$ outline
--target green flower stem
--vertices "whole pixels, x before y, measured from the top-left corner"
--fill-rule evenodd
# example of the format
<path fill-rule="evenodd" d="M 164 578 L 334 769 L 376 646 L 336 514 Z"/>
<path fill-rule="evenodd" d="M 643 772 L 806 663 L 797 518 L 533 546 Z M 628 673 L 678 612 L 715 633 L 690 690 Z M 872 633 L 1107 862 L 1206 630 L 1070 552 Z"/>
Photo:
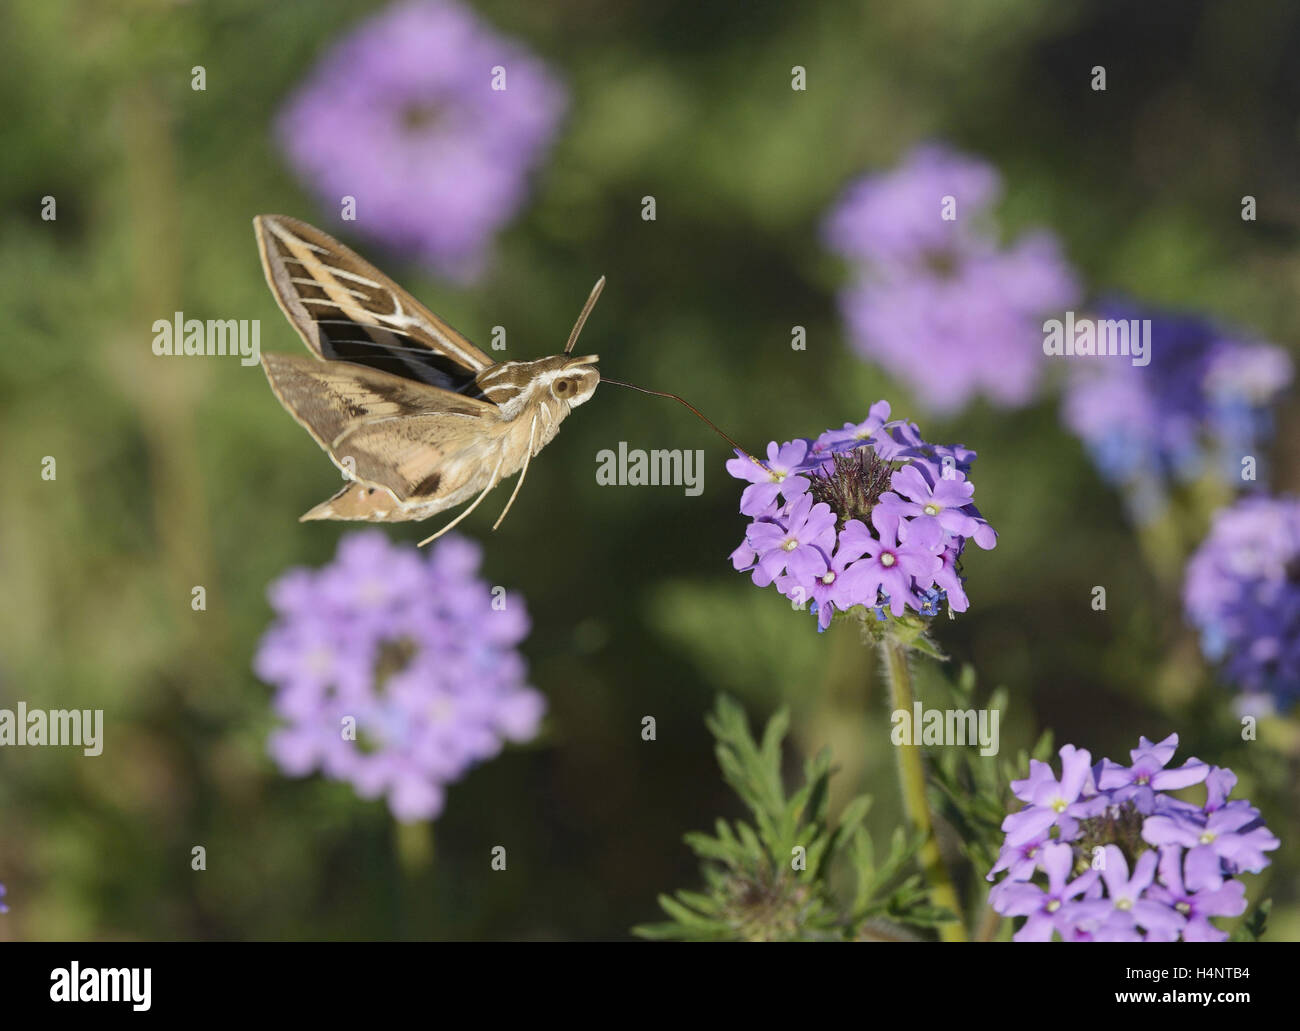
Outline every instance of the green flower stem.
<path fill-rule="evenodd" d="M 436 919 L 433 907 L 433 879 L 435 855 L 433 822 L 428 820 L 406 823 L 393 820 L 393 844 L 398 873 L 394 880 L 392 902 L 397 907 L 394 917 L 400 938 L 404 940 L 416 940 L 427 936 Z"/>
<path fill-rule="evenodd" d="M 919 853 L 920 863 L 931 889 L 933 901 L 956 914 L 955 920 L 939 926 L 940 938 L 945 941 L 967 941 L 967 935 L 957 894 L 948 873 L 935 835 L 927 798 L 921 747 L 904 743 L 896 747 L 900 783 L 906 817 L 909 823 L 924 834 L 926 840 Z M 908 661 L 908 647 L 897 640 L 885 640 L 883 646 L 893 711 L 912 712 L 914 696 Z"/>
<path fill-rule="evenodd" d="M 432 867 L 434 858 L 433 827 L 431 821 L 421 821 L 410 823 L 394 822 L 394 834 L 398 859 L 401 868 L 406 874 L 411 876 L 423 874 Z"/>

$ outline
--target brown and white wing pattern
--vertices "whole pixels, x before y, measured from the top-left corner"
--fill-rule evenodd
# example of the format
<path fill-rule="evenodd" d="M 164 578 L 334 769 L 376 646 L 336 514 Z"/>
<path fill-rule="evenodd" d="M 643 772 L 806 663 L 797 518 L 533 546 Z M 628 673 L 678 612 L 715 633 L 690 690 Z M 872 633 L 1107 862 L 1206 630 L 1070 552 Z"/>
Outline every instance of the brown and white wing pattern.
<path fill-rule="evenodd" d="M 278 303 L 313 354 L 324 361 L 349 361 L 451 391 L 473 389 L 474 376 L 494 365 L 493 360 L 377 268 L 327 234 L 299 220 L 279 215 L 258 215 L 253 221 L 266 279 Z"/>
<path fill-rule="evenodd" d="M 361 488 L 382 488 L 400 508 L 420 508 L 425 516 L 459 502 L 484 475 L 485 433 L 490 445 L 501 422 L 497 407 L 487 402 L 351 363 L 271 354 L 263 355 L 263 365 L 276 397 L 326 452 L 338 467 Z M 376 518 L 363 510 L 344 516 L 343 509 L 356 509 L 357 493 L 345 499 L 347 487 L 318 510 L 333 505 L 339 513 L 334 518 Z"/>

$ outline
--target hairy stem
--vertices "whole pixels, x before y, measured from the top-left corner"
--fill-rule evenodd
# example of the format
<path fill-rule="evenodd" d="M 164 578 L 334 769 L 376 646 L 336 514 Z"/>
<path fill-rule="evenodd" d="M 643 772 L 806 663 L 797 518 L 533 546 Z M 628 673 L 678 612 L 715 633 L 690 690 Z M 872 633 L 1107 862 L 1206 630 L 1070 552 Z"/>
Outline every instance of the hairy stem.
<path fill-rule="evenodd" d="M 921 747 L 907 743 L 896 747 L 899 776 L 906 818 L 910 824 L 925 835 L 925 842 L 919 852 L 919 860 L 931 890 L 934 902 L 952 911 L 956 916 L 954 921 L 939 926 L 940 937 L 945 941 L 966 941 L 967 937 L 957 894 L 947 871 L 935 834 L 926 794 L 926 785 Z M 912 713 L 914 697 L 906 645 L 888 639 L 884 644 L 885 662 L 893 710 Z"/>

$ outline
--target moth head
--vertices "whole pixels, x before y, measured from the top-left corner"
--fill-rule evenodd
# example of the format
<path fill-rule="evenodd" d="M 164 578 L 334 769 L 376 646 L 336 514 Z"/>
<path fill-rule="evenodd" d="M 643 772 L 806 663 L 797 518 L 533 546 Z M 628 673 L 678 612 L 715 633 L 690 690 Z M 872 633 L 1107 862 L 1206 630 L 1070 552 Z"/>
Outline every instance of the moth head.
<path fill-rule="evenodd" d="M 598 354 L 578 357 L 564 357 L 549 384 L 549 389 L 553 398 L 566 404 L 571 408 L 581 405 L 592 396 L 600 379 L 599 372 L 596 365 L 599 360 Z"/>

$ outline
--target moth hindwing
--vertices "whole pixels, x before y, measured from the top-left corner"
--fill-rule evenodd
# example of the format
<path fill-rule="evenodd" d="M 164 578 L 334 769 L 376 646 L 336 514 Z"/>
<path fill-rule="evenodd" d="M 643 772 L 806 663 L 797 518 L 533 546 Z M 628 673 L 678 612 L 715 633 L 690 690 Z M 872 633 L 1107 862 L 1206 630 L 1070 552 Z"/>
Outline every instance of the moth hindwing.
<path fill-rule="evenodd" d="M 337 494 L 308 511 L 301 519 L 393 521 L 420 520 L 475 498 L 458 517 L 422 544 L 436 538 L 468 515 L 497 483 L 519 471 L 520 478 L 496 526 L 514 502 L 530 461 L 555 435 L 570 410 L 588 400 L 599 381 L 598 355 L 571 357 L 571 348 L 604 282 L 598 281 L 562 354 L 529 362 L 496 362 L 375 267 L 321 230 L 285 215 L 259 215 L 253 221 L 266 279 L 279 305 L 313 356 L 264 355 L 262 364 L 276 397 L 341 470 L 347 483 Z"/>

